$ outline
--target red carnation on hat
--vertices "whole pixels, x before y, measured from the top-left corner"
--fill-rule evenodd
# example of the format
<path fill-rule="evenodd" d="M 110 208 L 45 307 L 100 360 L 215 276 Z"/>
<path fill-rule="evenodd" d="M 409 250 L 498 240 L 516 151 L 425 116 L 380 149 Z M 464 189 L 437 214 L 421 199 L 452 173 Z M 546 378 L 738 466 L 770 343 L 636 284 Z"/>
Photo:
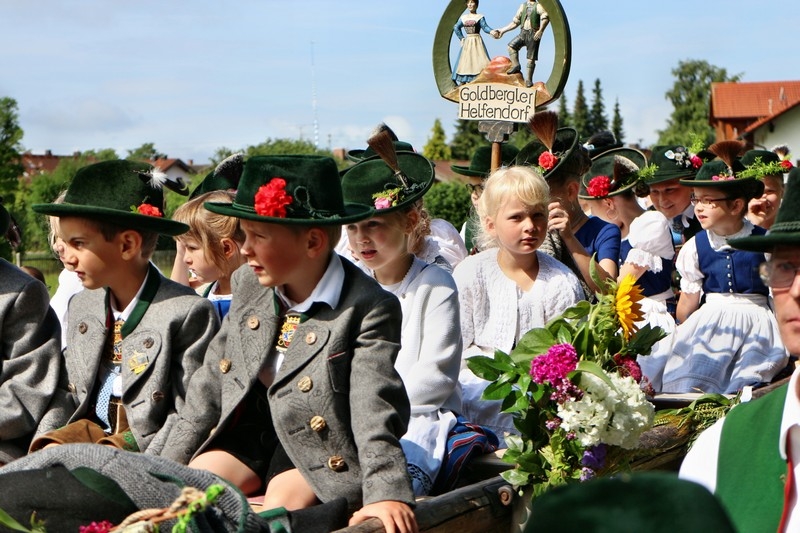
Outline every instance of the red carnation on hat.
<path fill-rule="evenodd" d="M 140 214 L 148 216 L 159 217 L 163 217 L 163 214 L 159 208 L 151 204 L 143 203 L 134 209 L 134 211 Z"/>
<path fill-rule="evenodd" d="M 607 176 L 596 176 L 590 180 L 587 189 L 588 195 L 595 197 L 605 197 L 609 194 L 611 186 L 611 179 Z"/>
<path fill-rule="evenodd" d="M 554 154 L 549 151 L 546 151 L 541 154 L 538 159 L 538 165 L 547 171 L 552 169 L 558 163 L 558 158 Z"/>
<path fill-rule="evenodd" d="M 696 155 L 692 155 L 690 159 L 692 166 L 694 169 L 698 169 L 703 165 L 703 161 L 700 157 Z"/>
<path fill-rule="evenodd" d="M 282 178 L 277 177 L 270 180 L 270 182 L 260 187 L 255 196 L 255 210 L 258 215 L 279 218 L 286 218 L 286 207 L 293 202 L 293 198 L 285 193 L 286 181 Z"/>
<path fill-rule="evenodd" d="M 786 171 L 792 170 L 793 166 L 793 165 L 791 161 L 787 159 L 785 159 L 780 161 L 780 164 L 782 168 Z"/>

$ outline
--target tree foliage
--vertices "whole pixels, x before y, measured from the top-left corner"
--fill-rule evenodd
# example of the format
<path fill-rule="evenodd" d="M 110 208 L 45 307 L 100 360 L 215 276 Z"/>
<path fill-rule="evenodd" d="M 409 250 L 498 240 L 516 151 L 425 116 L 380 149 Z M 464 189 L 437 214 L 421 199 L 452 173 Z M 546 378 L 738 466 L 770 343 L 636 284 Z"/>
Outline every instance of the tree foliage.
<path fill-rule="evenodd" d="M 603 131 L 608 130 L 608 120 L 605 113 L 605 105 L 603 101 L 601 82 L 599 78 L 595 80 L 593 90 L 593 97 L 587 125 L 588 135 L 582 135 L 581 138 L 587 138 L 593 134 Z"/>
<path fill-rule="evenodd" d="M 455 228 L 460 228 L 468 218 L 471 206 L 470 194 L 466 187 L 460 182 L 455 181 L 451 182 L 438 182 L 434 184 L 424 197 L 424 205 L 430 214 L 431 218 L 439 218 L 449 221 Z"/>
<path fill-rule="evenodd" d="M 0 101 L 0 194 L 7 206 L 13 204 L 18 190 L 19 177 L 23 174 L 23 167 L 20 161 L 20 153 L 22 149 L 21 141 L 23 136 L 23 129 L 18 125 L 17 102 L 13 98 L 3 97 Z"/>
<path fill-rule="evenodd" d="M 559 123 L 560 127 L 566 127 L 572 125 L 572 119 L 571 115 L 569 111 L 566 96 L 563 91 L 559 99 L 559 110 L 558 108 Z"/>
<path fill-rule="evenodd" d="M 701 135 L 707 145 L 714 143 L 714 131 L 709 123 L 710 87 L 713 82 L 736 82 L 741 78 L 741 74 L 729 76 L 726 69 L 714 66 L 703 60 L 687 60 L 679 62 L 677 67 L 671 71 L 675 79 L 673 86 L 665 95 L 674 108 L 664 130 L 659 130 L 659 144 L 687 144 L 691 134 Z"/>
<path fill-rule="evenodd" d="M 241 152 L 246 159 L 253 156 L 272 155 L 319 155 L 332 157 L 332 151 L 326 150 L 318 149 L 312 141 L 305 139 L 271 138 L 267 138 L 264 142 L 236 150 L 225 147 L 218 148 L 210 159 L 212 166 L 216 166 L 220 162 L 234 153 Z"/>
<path fill-rule="evenodd" d="M 153 143 L 144 143 L 139 147 L 132 150 L 127 150 L 128 152 L 127 160 L 144 161 L 167 158 L 167 154 L 159 152 L 155 147 Z"/>
<path fill-rule="evenodd" d="M 431 136 L 423 148 L 423 156 L 432 161 L 446 161 L 451 159 L 451 148 L 447 145 L 445 132 L 440 120 L 436 118 L 431 132 Z"/>
<path fill-rule="evenodd" d="M 618 142 L 625 144 L 625 134 L 623 126 L 623 121 L 620 110 L 619 101 L 620 100 L 616 99 L 613 111 L 613 116 L 611 126 L 611 130 Z"/>
<path fill-rule="evenodd" d="M 470 160 L 475 150 L 486 143 L 485 137 L 479 130 L 479 121 L 458 119 L 456 122 L 454 135 L 450 146 L 452 159 L 457 160 Z"/>
<path fill-rule="evenodd" d="M 585 97 L 583 81 L 579 79 L 572 114 L 572 125 L 577 131 L 581 139 L 588 138 L 593 132 L 589 130 L 589 111 Z"/>

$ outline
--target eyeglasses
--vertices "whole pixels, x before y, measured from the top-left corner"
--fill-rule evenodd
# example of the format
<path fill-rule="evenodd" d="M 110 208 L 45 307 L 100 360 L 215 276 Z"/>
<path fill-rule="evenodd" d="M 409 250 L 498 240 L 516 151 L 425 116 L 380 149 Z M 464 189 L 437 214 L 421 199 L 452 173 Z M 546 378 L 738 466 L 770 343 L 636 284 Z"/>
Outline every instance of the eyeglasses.
<path fill-rule="evenodd" d="M 788 261 L 776 262 L 768 261 L 760 264 L 759 269 L 759 274 L 763 282 L 767 285 L 773 288 L 786 288 L 791 286 L 800 270 L 800 266 L 794 264 Z"/>
<path fill-rule="evenodd" d="M 470 191 L 471 195 L 473 193 L 479 196 L 483 193 L 484 189 L 484 185 L 482 184 L 474 184 L 469 183 L 465 184 L 466 188 Z"/>
<path fill-rule="evenodd" d="M 694 206 L 700 205 L 704 207 L 715 208 L 717 207 L 719 202 L 728 201 L 731 199 L 727 198 L 698 198 L 694 195 L 691 195 L 690 200 L 691 204 Z"/>

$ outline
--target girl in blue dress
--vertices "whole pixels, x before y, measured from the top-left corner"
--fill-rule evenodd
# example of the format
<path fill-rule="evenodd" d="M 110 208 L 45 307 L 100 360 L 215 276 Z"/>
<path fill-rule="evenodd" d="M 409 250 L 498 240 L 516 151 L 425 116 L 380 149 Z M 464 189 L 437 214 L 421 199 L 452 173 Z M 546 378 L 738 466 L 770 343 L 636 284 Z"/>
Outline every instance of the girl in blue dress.
<path fill-rule="evenodd" d="M 664 368 L 662 392 L 679 392 L 735 393 L 745 386 L 769 382 L 788 363 L 788 355 L 780 338 L 775 317 L 769 305 L 769 291 L 759 276 L 759 265 L 766 260 L 764 254 L 733 249 L 727 242 L 732 239 L 765 234 L 764 230 L 745 219 L 749 200 L 762 194 L 765 184 L 754 178 L 736 177 L 744 169 L 736 157 L 743 143 L 736 141 L 723 141 L 708 148 L 721 158 L 702 165 L 694 181 L 681 179 L 681 184 L 693 187 L 695 212 L 704 230 L 685 243 L 679 253 L 676 266 L 681 275 L 681 295 L 677 310 L 679 325 L 676 330 L 674 346 Z"/>

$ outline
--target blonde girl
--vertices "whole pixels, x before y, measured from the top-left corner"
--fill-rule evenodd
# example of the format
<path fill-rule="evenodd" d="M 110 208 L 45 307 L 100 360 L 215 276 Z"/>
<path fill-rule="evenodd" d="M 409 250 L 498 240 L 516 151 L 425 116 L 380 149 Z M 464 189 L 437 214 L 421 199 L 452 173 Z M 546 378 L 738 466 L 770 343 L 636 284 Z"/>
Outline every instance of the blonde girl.
<path fill-rule="evenodd" d="M 235 270 L 245 262 L 239 250 L 245 238 L 237 218 L 220 215 L 211 212 L 203 207 L 204 202 L 233 203 L 234 193 L 226 191 L 213 191 L 193 198 L 178 208 L 173 215 L 172 219 L 187 224 L 191 228 L 188 232 L 175 238 L 177 245 L 176 268 L 173 268 L 173 279 L 188 284 L 188 272 L 202 287 L 201 294 L 213 302 L 221 319 L 226 315 L 230 305 L 231 292 L 230 277 Z"/>
<path fill-rule="evenodd" d="M 459 293 L 462 339 L 464 347 L 463 360 L 475 355 L 492 356 L 497 348 L 508 354 L 524 334 L 532 328 L 544 326 L 548 321 L 583 298 L 583 292 L 576 276 L 562 263 L 538 250 L 547 232 L 548 220 L 549 188 L 542 176 L 531 167 L 514 166 L 496 171 L 487 180 L 476 210 L 481 228 L 477 238 L 479 248 L 485 250 L 467 258 L 455 269 L 454 276 Z M 504 432 L 516 433 L 509 415 L 500 414 L 500 402 L 482 400 L 480 396 L 488 383 L 476 376 L 462 364 L 460 378 L 463 394 L 463 415 L 470 421 L 492 429 L 502 441 Z"/>

